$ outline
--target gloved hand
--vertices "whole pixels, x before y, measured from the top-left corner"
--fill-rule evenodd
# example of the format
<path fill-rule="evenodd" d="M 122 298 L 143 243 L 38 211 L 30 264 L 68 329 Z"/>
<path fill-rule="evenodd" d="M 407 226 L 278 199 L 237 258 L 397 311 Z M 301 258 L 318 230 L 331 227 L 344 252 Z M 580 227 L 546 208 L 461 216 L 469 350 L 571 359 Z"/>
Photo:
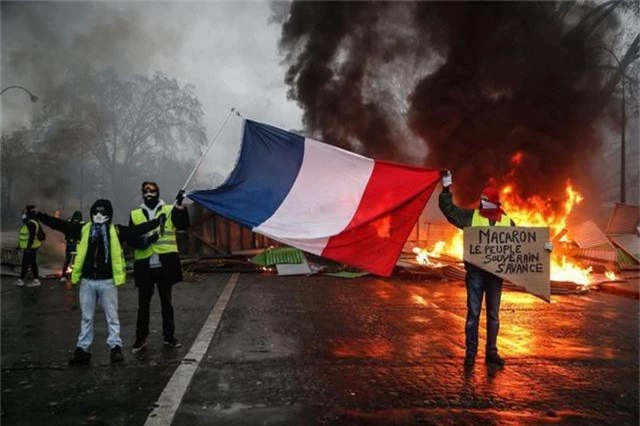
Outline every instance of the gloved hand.
<path fill-rule="evenodd" d="M 553 250 L 553 246 L 552 242 L 547 242 L 544 244 L 544 248 L 547 252 L 551 253 Z"/>
<path fill-rule="evenodd" d="M 165 213 L 161 213 L 161 214 L 157 216 L 157 218 L 160 228 L 164 228 L 165 224 L 167 220 L 167 216 Z"/>
<path fill-rule="evenodd" d="M 159 237 L 159 233 L 157 232 L 155 232 L 152 234 L 144 237 L 144 242 L 146 247 L 147 247 L 154 243 L 158 241 Z"/>
<path fill-rule="evenodd" d="M 182 204 L 184 197 L 185 192 L 182 188 L 178 193 L 176 197 L 176 205 L 178 206 L 182 206 Z"/>
<path fill-rule="evenodd" d="M 447 169 L 442 169 L 441 172 L 441 182 L 442 186 L 446 188 L 452 185 L 452 176 L 451 172 Z"/>

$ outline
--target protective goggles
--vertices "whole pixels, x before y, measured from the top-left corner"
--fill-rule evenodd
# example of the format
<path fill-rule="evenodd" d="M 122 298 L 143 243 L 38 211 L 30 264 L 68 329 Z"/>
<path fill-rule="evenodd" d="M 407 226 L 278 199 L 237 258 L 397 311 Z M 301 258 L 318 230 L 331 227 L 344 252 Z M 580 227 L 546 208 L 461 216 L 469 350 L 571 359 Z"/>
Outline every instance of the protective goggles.
<path fill-rule="evenodd" d="M 107 213 L 107 209 L 103 206 L 95 206 L 91 211 L 92 214 L 95 214 L 100 213 L 105 214 Z"/>

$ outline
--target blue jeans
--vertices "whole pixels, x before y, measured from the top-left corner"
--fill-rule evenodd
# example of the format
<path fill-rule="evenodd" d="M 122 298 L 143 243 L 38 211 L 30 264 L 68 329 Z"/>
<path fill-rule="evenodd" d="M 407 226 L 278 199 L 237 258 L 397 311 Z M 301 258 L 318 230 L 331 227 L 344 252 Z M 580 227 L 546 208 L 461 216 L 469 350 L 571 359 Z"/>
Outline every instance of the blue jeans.
<path fill-rule="evenodd" d="M 111 349 L 116 346 L 122 346 L 122 342 L 120 336 L 120 324 L 118 314 L 118 298 L 117 289 L 112 279 L 104 280 L 99 280 L 81 279 L 79 292 L 81 312 L 82 316 L 80 333 L 78 339 L 77 346 L 87 351 L 92 343 L 94 330 L 94 319 L 97 301 L 100 300 L 106 318 L 108 329 L 108 336 L 107 343 Z"/>
<path fill-rule="evenodd" d="M 467 315 L 465 327 L 466 338 L 465 343 L 467 356 L 476 356 L 478 345 L 478 335 L 479 321 L 483 297 L 486 292 L 486 325 L 487 331 L 485 356 L 493 355 L 498 353 L 497 346 L 497 337 L 499 329 L 499 314 L 502 285 L 502 279 L 490 273 L 468 264 L 465 278 L 467 293 Z"/>

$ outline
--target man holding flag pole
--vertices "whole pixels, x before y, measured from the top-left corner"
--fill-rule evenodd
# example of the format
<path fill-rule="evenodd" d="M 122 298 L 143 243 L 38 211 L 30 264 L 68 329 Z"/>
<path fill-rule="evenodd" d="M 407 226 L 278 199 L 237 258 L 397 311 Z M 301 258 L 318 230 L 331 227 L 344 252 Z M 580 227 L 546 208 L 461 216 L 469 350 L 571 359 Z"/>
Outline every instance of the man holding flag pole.
<path fill-rule="evenodd" d="M 134 277 L 135 283 L 138 290 L 138 311 L 136 327 L 136 339 L 131 352 L 135 354 L 146 348 L 149 332 L 150 310 L 150 303 L 155 287 L 157 287 L 161 303 L 163 338 L 164 345 L 174 349 L 182 346 L 175 336 L 175 327 L 172 300 L 172 286 L 183 279 L 175 233 L 176 229 L 187 230 L 190 224 L 188 212 L 182 204 L 184 196 L 184 190 L 179 191 L 174 206 L 165 204 L 159 197 L 159 188 L 156 183 L 147 181 L 142 184 L 142 190 L 143 204 L 138 208 L 133 210 L 130 215 L 130 225 L 136 225 L 147 222 L 165 213 L 167 219 L 158 236 L 153 238 L 145 237 L 136 238 L 128 243 L 135 248 Z"/>
<path fill-rule="evenodd" d="M 153 294 L 154 286 L 157 286 L 161 302 L 161 308 L 163 323 L 163 344 L 171 348 L 178 348 L 183 345 L 175 338 L 175 330 L 174 315 L 172 303 L 172 285 L 182 280 L 182 273 L 174 230 L 187 230 L 190 225 L 188 210 L 183 205 L 183 200 L 185 196 L 185 189 L 209 151 L 213 143 L 220 133 L 235 109 L 231 108 L 225 119 L 187 179 L 181 190 L 177 194 L 175 202 L 173 206 L 165 204 L 159 197 L 159 186 L 154 182 L 143 182 L 142 187 L 143 204 L 130 213 L 130 224 L 136 224 L 143 223 L 165 213 L 167 219 L 158 236 L 150 235 L 130 241 L 129 245 L 135 248 L 134 277 L 135 283 L 138 288 L 138 311 L 136 327 L 136 339 L 131 350 L 135 355 L 146 347 L 149 332 L 150 310 L 150 304 Z"/>

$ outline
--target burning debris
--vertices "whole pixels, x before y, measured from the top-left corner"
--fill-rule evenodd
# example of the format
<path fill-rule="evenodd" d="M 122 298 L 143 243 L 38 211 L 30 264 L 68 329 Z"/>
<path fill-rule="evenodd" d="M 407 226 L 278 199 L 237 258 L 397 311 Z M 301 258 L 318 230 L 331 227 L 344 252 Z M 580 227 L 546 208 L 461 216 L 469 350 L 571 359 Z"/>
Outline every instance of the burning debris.
<path fill-rule="evenodd" d="M 637 229 L 640 212 L 638 207 L 618 204 L 612 213 L 608 229 L 618 232 L 615 234 L 605 233 L 591 220 L 575 226 L 567 227 L 568 218 L 576 205 L 584 200 L 582 194 L 568 181 L 565 188 L 565 198 L 562 202 L 553 204 L 551 200 L 536 196 L 526 199 L 516 196 L 512 185 L 507 185 L 500 190 L 504 208 L 519 226 L 549 227 L 555 245 L 551 257 L 551 268 L 552 294 L 564 294 L 568 292 L 582 292 L 606 282 L 624 281 L 619 271 L 640 269 L 640 234 Z M 415 257 L 413 261 L 406 255 L 398 265 L 417 271 L 440 269 L 443 277 L 464 281 L 465 272 L 461 262 L 463 257 L 462 230 L 456 230 L 447 240 L 428 241 L 410 248 Z M 556 211 L 553 206 L 559 206 Z M 635 263 L 629 261 L 630 257 Z"/>
<path fill-rule="evenodd" d="M 503 207 L 518 226 L 549 226 L 554 245 L 551 262 L 551 281 L 585 288 L 616 276 L 623 256 L 607 231 L 608 248 L 579 246 L 570 237 L 567 221 L 575 207 L 585 199 L 580 188 L 597 187 L 586 165 L 599 151 L 602 142 L 595 125 L 621 76 L 606 74 L 598 67 L 601 57 L 594 45 L 606 45 L 620 28 L 619 12 L 624 3 L 504 2 L 330 3 L 314 2 L 293 2 L 288 14 L 280 14 L 283 24 L 280 44 L 289 67 L 285 81 L 290 87 L 289 96 L 303 108 L 305 128 L 322 138 L 376 158 L 424 165 L 448 166 L 458 178 L 456 195 L 463 206 L 472 204 L 485 184 L 501 188 Z M 401 257 L 399 265 L 414 269 L 439 268 L 452 272 L 463 256 L 462 232 L 453 232 L 427 246 L 408 247 L 414 251 Z M 620 66 L 622 74 L 634 59 L 634 40 Z"/>

